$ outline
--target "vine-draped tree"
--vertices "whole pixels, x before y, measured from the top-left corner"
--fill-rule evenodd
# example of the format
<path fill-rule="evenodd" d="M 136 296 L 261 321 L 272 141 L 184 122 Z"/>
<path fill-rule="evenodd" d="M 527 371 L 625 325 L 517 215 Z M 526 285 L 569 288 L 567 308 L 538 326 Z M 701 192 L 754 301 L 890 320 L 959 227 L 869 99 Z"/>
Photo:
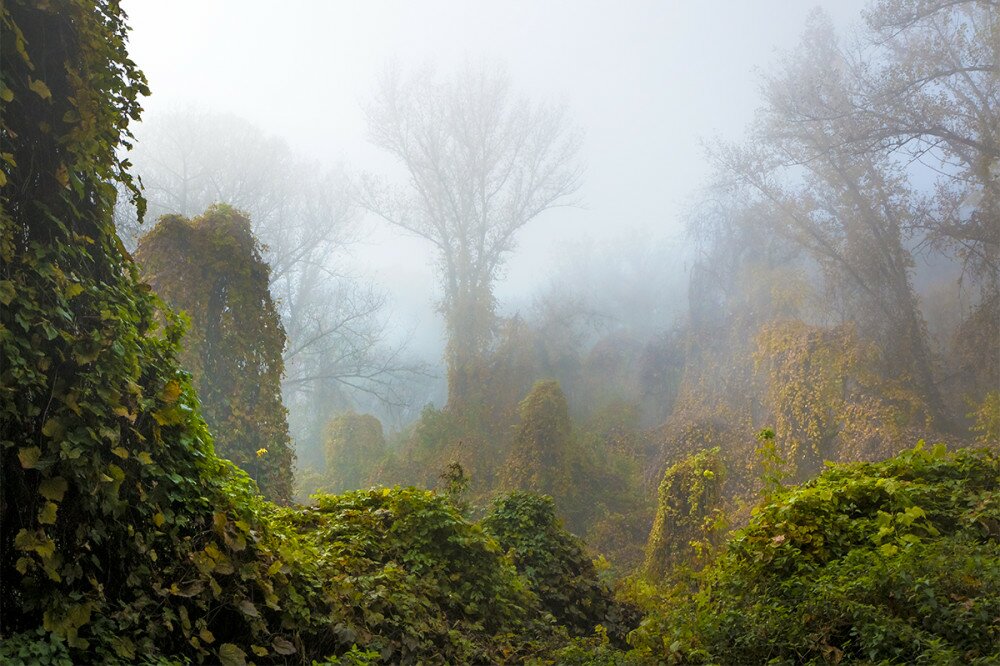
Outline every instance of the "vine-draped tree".
<path fill-rule="evenodd" d="M 665 473 L 659 487 L 656 513 L 646 546 L 644 572 L 650 578 L 661 578 L 673 567 L 680 565 L 697 566 L 705 562 L 700 560 L 701 550 L 718 540 L 721 521 L 720 508 L 725 469 L 718 447 L 696 452 L 670 467 Z"/>
<path fill-rule="evenodd" d="M 326 476 L 330 492 L 341 492 L 361 487 L 367 481 L 376 465 L 383 459 L 386 453 L 386 444 L 382 425 L 377 418 L 369 414 L 359 414 L 353 411 L 341 415 L 331 420 L 327 426 L 325 444 Z"/>
<path fill-rule="evenodd" d="M 538 381 L 519 405 L 520 422 L 517 427 L 513 445 L 501 474 L 501 486 L 514 490 L 525 490 L 537 493 L 552 495 L 559 499 L 565 499 L 570 492 L 574 447 L 572 439 L 572 429 L 567 402 L 558 382 L 551 380 Z"/>
<path fill-rule="evenodd" d="M 405 407 L 411 399 L 411 382 L 422 368 L 403 357 L 403 346 L 386 344 L 385 297 L 367 281 L 346 271 L 350 246 L 358 239 L 357 212 L 351 201 L 347 177 L 338 169 L 327 169 L 300 156 L 282 140 L 239 116 L 194 110 L 151 113 L 136 131 L 136 145 L 129 155 L 133 170 L 141 179 L 151 218 L 171 213 L 193 218 L 215 203 L 226 203 L 246 213 L 263 248 L 261 254 L 270 267 L 270 290 L 287 335 L 284 357 L 283 395 L 289 411 L 289 427 L 303 465 L 322 465 L 322 431 L 331 413 L 366 404 L 369 409 Z M 115 220 L 129 250 L 152 225 L 138 225 L 131 206 L 118 205 Z"/>
<path fill-rule="evenodd" d="M 165 215 L 140 242 L 136 256 L 149 283 L 173 307 L 187 313 L 191 321 L 182 360 L 194 377 L 206 420 L 213 431 L 217 453 L 235 462 L 256 480 L 265 494 L 283 502 L 291 499 L 292 456 L 285 410 L 281 401 L 282 351 L 285 345 L 285 333 L 268 290 L 269 270 L 246 216 L 227 205 L 217 205 L 194 219 Z"/>
<path fill-rule="evenodd" d="M 0 133 L 3 143 L 0 183 L 0 648 L 4 663 L 132 663 L 180 654 L 219 664 L 274 640 L 277 626 L 301 626 L 297 605 L 311 617 L 322 616 L 325 601 L 286 594 L 289 579 L 273 573 L 277 541 L 246 476 L 216 456 L 191 383 L 177 361 L 181 323 L 139 280 L 138 270 L 116 234 L 112 218 L 117 184 L 144 206 L 121 158 L 130 141 L 129 123 L 140 117 L 140 97 L 148 93 L 145 78 L 128 56 L 125 16 L 116 0 L 11 0 L 0 5 Z M 252 616 L 237 609 L 262 594 L 283 596 L 280 610 L 249 605 Z M 219 575 L 208 552 L 240 575 Z M 282 636 L 280 655 L 297 650 Z M 328 641 L 313 654 L 322 657 Z"/>
<path fill-rule="evenodd" d="M 374 100 L 367 110 L 371 140 L 392 155 L 407 171 L 409 180 L 407 189 L 394 188 L 377 178 L 366 178 L 360 193 L 363 205 L 384 220 L 431 243 L 437 255 L 443 288 L 442 310 L 449 335 L 447 351 L 449 405 L 462 403 L 476 379 L 476 368 L 490 349 L 495 325 L 494 284 L 507 254 L 514 248 L 516 232 L 547 209 L 565 204 L 578 187 L 581 171 L 575 162 L 580 140 L 568 127 L 563 109 L 531 104 L 512 95 L 507 75 L 484 67 L 467 67 L 443 82 L 424 71 L 404 80 L 395 71 L 386 75 Z"/>
<path fill-rule="evenodd" d="M 881 150 L 861 149 L 850 144 L 858 130 L 852 115 L 857 80 L 843 64 L 844 57 L 829 21 L 817 14 L 803 39 L 802 53 L 766 82 L 764 107 L 749 141 L 744 146 L 720 148 L 715 157 L 720 166 L 747 194 L 748 221 L 801 247 L 823 272 L 828 289 L 845 302 L 864 336 L 879 343 L 886 373 L 910 378 L 917 384 L 938 426 L 947 426 L 951 420 L 939 388 L 922 314 L 912 283 L 913 256 L 909 248 L 910 230 L 922 213 L 922 204 L 903 165 Z M 817 119 L 836 115 L 835 121 Z"/>

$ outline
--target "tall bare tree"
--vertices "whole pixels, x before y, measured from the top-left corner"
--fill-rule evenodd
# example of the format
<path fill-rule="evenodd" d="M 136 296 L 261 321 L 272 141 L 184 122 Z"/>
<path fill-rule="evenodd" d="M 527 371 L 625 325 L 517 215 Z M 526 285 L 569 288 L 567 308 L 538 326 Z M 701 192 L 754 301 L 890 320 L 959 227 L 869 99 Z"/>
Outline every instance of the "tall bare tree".
<path fill-rule="evenodd" d="M 1000 69 L 1000 3 L 995 0 L 877 0 L 866 14 L 866 29 L 857 65 L 852 67 L 858 85 L 853 103 L 851 145 L 892 155 L 907 162 L 920 164 L 936 184 L 926 214 L 914 221 L 914 226 L 937 248 L 956 254 L 968 274 L 989 292 L 996 293 L 1000 276 Z M 861 67 L 861 56 L 874 66 Z"/>
<path fill-rule="evenodd" d="M 563 108 L 530 103 L 513 95 L 508 75 L 488 66 L 467 67 L 443 81 L 426 69 L 404 78 L 398 71 L 387 71 L 367 111 L 371 140 L 394 157 L 408 172 L 406 187 L 394 187 L 381 178 L 366 176 L 359 191 L 362 205 L 386 221 L 431 243 L 438 257 L 444 295 L 441 305 L 449 335 L 447 352 L 449 404 L 460 402 L 475 382 L 475 366 L 490 349 L 495 321 L 494 285 L 507 254 L 514 248 L 516 232 L 547 209 L 568 204 L 580 184 L 581 168 L 576 161 L 581 135 L 569 128 Z"/>

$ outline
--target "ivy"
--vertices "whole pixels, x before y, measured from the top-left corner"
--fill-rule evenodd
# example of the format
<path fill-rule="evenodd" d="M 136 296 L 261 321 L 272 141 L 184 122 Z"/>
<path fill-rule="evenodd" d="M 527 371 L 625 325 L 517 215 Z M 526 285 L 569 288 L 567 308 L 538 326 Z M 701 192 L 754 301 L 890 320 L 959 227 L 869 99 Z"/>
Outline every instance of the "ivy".
<path fill-rule="evenodd" d="M 386 444 L 382 426 L 377 418 L 369 414 L 358 414 L 352 411 L 336 417 L 326 426 L 325 441 L 326 482 L 329 486 L 329 490 L 335 492 L 362 486 L 371 476 L 374 466 L 386 456 Z"/>
<path fill-rule="evenodd" d="M 523 582 L 490 539 L 439 498 L 389 490 L 366 504 L 356 496 L 314 511 L 282 509 L 263 499 L 247 474 L 218 456 L 190 375 L 181 366 L 184 319 L 169 309 L 139 277 L 138 269 L 116 235 L 111 217 L 117 183 L 136 194 L 120 155 L 129 142 L 128 121 L 138 118 L 145 81 L 127 56 L 125 18 L 117 2 L 11 0 L 0 9 L 0 94 L 4 100 L 0 204 L 0 504 L 0 657 L 6 663 L 280 663 L 337 657 L 366 642 L 389 654 L 433 661 L 439 645 L 450 646 L 458 661 L 503 662 L 544 648 L 555 635 Z M 356 552 L 325 539 L 324 515 L 336 514 L 345 524 L 328 527 L 337 535 L 357 524 L 383 525 L 384 509 L 394 510 L 392 537 L 367 532 L 375 553 Z M 411 619 L 432 616 L 431 641 Z M 221 209 L 214 214 L 238 223 L 236 214 Z"/>
<path fill-rule="evenodd" d="M 611 634 L 617 644 L 623 645 L 625 637 L 637 621 L 634 609 L 615 602 L 612 591 L 599 577 L 594 563 L 586 553 L 582 542 L 564 529 L 557 518 L 553 498 L 522 492 L 514 492 L 496 499 L 483 522 L 484 529 L 496 538 L 501 547 L 509 554 L 518 570 L 523 573 L 546 609 L 575 636 L 590 636 L 599 626 Z"/>
<path fill-rule="evenodd" d="M 698 565 L 706 548 L 718 543 L 725 521 L 720 506 L 722 499 L 721 491 L 725 477 L 725 470 L 718 447 L 699 452 L 672 466 L 666 471 L 659 487 L 657 510 L 646 547 L 644 572 L 647 577 L 660 578 L 674 567 Z"/>
<path fill-rule="evenodd" d="M 995 620 L 1000 612 L 1000 460 L 994 450 L 963 450 L 949 454 L 942 444 L 927 448 L 922 445 L 883 462 L 834 465 L 813 481 L 780 491 L 755 511 L 749 526 L 735 533 L 720 558 L 702 573 L 696 595 L 662 599 L 634 637 L 634 645 L 670 662 L 693 663 L 972 663 L 996 663 L 1000 638 Z"/>
<path fill-rule="evenodd" d="M 253 478 L 269 498 L 286 502 L 291 499 L 293 456 L 284 406 L 281 399 L 282 353 L 287 338 L 269 291 L 269 268 L 262 258 L 260 244 L 253 235 L 248 218 L 227 205 L 215 205 L 199 217 L 189 220 L 179 216 L 164 216 L 140 242 L 136 255 L 144 277 L 170 306 L 186 313 L 190 322 L 180 357 L 183 366 L 192 372 L 205 419 L 214 434 L 216 452 L 237 464 Z M 153 416 L 163 423 L 179 417 L 176 410 L 170 409 Z M 164 398 L 176 397 L 179 384 L 168 384 Z"/>

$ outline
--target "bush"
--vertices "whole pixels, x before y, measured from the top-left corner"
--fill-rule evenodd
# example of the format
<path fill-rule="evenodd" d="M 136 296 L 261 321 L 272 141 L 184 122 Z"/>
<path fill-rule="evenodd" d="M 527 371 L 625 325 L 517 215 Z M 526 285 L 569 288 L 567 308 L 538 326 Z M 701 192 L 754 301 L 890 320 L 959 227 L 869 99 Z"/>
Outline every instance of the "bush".
<path fill-rule="evenodd" d="M 589 636 L 599 624 L 604 626 L 613 639 L 621 644 L 635 619 L 630 608 L 615 603 L 611 590 L 599 580 L 593 561 L 586 554 L 581 541 L 563 529 L 555 514 L 552 498 L 521 492 L 515 492 L 496 499 L 490 512 L 483 520 L 483 528 L 496 538 L 502 548 L 508 552 L 518 570 L 523 573 L 544 607 L 575 636 Z"/>
<path fill-rule="evenodd" d="M 693 663 L 790 663 L 851 661 L 897 663 L 996 663 L 1000 656 L 1000 513 L 1000 459 L 995 451 L 962 450 L 949 455 L 941 444 L 929 450 L 920 446 L 884 462 L 833 466 L 813 481 L 777 494 L 772 502 L 759 509 L 748 527 L 736 533 L 718 562 L 704 571 L 696 596 L 676 599 L 655 611 L 635 637 L 635 644 L 657 653 L 672 645 L 665 658 Z"/>
<path fill-rule="evenodd" d="M 316 508 L 286 512 L 284 519 L 308 544 L 327 593 L 336 600 L 333 631 L 346 643 L 354 643 L 376 652 L 387 663 L 412 663 L 431 658 L 452 663 L 502 663 L 521 650 L 532 650 L 531 641 L 560 635 L 558 630 L 545 621 L 537 597 L 505 557 L 497 543 L 478 526 L 465 519 L 447 497 L 428 490 L 396 487 L 351 492 L 337 496 L 318 496 Z"/>

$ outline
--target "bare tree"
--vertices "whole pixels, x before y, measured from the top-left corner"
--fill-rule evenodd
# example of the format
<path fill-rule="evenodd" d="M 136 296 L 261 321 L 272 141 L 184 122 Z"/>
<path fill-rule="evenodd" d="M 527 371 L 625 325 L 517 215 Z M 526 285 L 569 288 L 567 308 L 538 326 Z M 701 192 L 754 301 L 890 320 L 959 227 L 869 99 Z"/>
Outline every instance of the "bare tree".
<path fill-rule="evenodd" d="M 995 294 L 1000 276 L 1000 114 L 1000 4 L 995 0 L 878 0 L 867 13 L 864 56 L 875 66 L 854 67 L 859 84 L 851 116 L 857 130 L 851 144 L 875 149 L 919 165 L 936 180 L 931 206 L 913 224 L 933 246 L 956 253 L 971 276 Z"/>
<path fill-rule="evenodd" d="M 581 136 L 568 128 L 564 108 L 533 104 L 512 95 L 509 78 L 504 72 L 484 66 L 466 68 L 444 81 L 425 69 L 405 79 L 394 69 L 383 76 L 376 96 L 367 109 L 371 140 L 392 155 L 409 173 L 407 187 L 393 187 L 383 179 L 369 176 L 363 180 L 359 194 L 362 205 L 388 222 L 429 242 L 437 253 L 444 295 L 441 305 L 449 335 L 447 354 L 449 402 L 461 401 L 472 384 L 475 365 L 489 351 L 496 319 L 493 286 L 507 254 L 514 248 L 516 232 L 547 209 L 570 203 L 569 197 L 579 188 L 581 170 L 576 161 Z"/>
<path fill-rule="evenodd" d="M 800 130 L 818 131 L 837 140 L 822 149 L 855 155 L 868 154 L 904 167 L 909 175 L 918 173 L 921 181 L 935 183 L 925 194 L 926 206 L 906 221 L 907 231 L 913 231 L 921 242 L 957 256 L 973 278 L 995 293 L 1000 269 L 1000 164 L 1000 4 L 995 0 L 876 0 L 865 14 L 864 28 L 853 41 L 837 46 L 829 68 L 840 89 L 836 95 L 829 95 L 827 82 L 799 77 L 795 87 L 783 94 L 785 123 Z M 806 61 L 808 48 L 800 54 Z"/>

